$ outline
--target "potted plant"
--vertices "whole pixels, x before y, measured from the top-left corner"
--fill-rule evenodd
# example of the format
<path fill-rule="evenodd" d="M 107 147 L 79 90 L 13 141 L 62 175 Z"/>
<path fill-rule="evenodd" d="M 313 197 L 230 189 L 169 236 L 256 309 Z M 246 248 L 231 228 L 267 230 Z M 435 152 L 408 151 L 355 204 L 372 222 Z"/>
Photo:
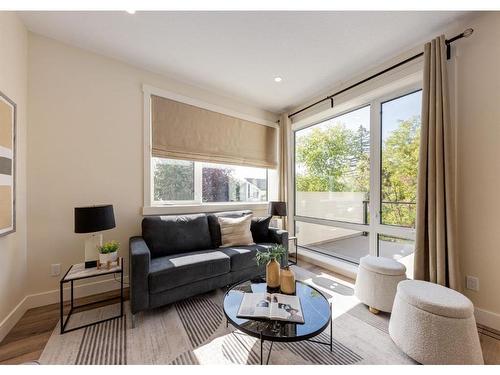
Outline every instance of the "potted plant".
<path fill-rule="evenodd" d="M 285 247 L 282 245 L 275 244 L 267 251 L 257 251 L 256 257 L 256 261 L 259 266 L 266 264 L 266 279 L 267 285 L 271 288 L 276 288 L 280 286 L 280 266 L 279 262 L 284 255 L 285 255 L 287 251 Z"/>
<path fill-rule="evenodd" d="M 109 267 L 111 263 L 116 262 L 118 259 L 118 255 L 119 243 L 116 241 L 110 241 L 98 247 L 99 255 L 99 265 L 104 264 L 108 266 Z"/>

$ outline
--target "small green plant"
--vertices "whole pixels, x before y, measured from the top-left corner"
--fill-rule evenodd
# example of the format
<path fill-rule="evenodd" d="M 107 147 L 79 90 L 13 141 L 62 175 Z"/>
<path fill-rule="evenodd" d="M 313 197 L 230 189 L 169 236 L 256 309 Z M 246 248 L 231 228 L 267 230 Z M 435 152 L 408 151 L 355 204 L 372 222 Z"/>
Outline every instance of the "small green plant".
<path fill-rule="evenodd" d="M 100 254 L 109 254 L 117 251 L 119 247 L 119 243 L 116 241 L 110 241 L 101 246 L 98 247 L 98 250 Z"/>
<path fill-rule="evenodd" d="M 257 265 L 261 266 L 267 264 L 270 260 L 275 260 L 279 262 L 284 255 L 285 255 L 287 251 L 285 247 L 282 245 L 275 244 L 267 251 L 257 251 L 257 253 L 255 259 L 257 263 Z"/>

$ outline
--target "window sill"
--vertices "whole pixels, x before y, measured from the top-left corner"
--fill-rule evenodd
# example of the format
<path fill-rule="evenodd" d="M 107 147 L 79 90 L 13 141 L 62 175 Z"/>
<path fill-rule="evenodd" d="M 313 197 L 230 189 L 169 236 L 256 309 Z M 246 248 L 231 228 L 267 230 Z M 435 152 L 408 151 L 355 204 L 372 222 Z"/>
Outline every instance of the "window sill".
<path fill-rule="evenodd" d="M 267 213 L 268 202 L 241 202 L 235 203 L 229 202 L 227 203 L 195 204 L 179 205 L 167 205 L 147 206 L 143 207 L 142 212 L 143 216 L 152 215 L 184 214 L 205 213 L 225 211 L 248 210 L 256 211 L 257 210 L 265 210 Z"/>

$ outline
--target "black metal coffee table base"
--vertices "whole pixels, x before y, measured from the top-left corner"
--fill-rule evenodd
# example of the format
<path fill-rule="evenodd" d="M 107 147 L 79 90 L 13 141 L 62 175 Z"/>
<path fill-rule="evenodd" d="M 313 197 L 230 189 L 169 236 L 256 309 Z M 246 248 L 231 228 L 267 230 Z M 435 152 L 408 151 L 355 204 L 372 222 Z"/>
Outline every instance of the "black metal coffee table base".
<path fill-rule="evenodd" d="M 320 290 L 304 282 L 296 280 L 294 295 L 298 297 L 301 305 L 299 315 L 302 319 L 301 324 L 291 321 L 282 321 L 262 319 L 251 319 L 237 316 L 245 293 L 259 293 L 263 295 L 258 298 L 269 298 L 271 292 L 263 278 L 256 278 L 231 286 L 224 296 L 223 309 L 227 326 L 230 324 L 236 329 L 235 334 L 244 334 L 260 341 L 260 364 L 269 363 L 274 343 L 275 342 L 290 343 L 292 346 L 294 342 L 306 341 L 329 346 L 331 352 L 333 348 L 332 327 L 332 305 Z M 316 340 L 317 336 L 324 332 L 329 326 L 330 340 Z M 270 341 L 268 353 L 265 355 L 264 341 Z"/>
<path fill-rule="evenodd" d="M 263 358 L 264 360 L 264 341 L 270 341 L 270 344 L 265 364 L 268 365 L 271 356 L 273 345 L 275 341 L 266 340 L 261 335 L 259 339 L 260 343 L 260 365 L 264 364 Z M 329 342 L 322 341 L 311 339 L 313 338 L 302 340 L 298 341 L 307 341 L 318 344 L 329 346 L 330 352 L 334 351 L 333 350 L 333 321 L 330 322 L 329 337 Z M 232 334 L 247 335 L 246 333 L 238 332 L 233 330 Z M 226 328 L 230 324 L 226 317 Z M 330 310 L 331 312 L 332 306 L 330 302 Z"/>

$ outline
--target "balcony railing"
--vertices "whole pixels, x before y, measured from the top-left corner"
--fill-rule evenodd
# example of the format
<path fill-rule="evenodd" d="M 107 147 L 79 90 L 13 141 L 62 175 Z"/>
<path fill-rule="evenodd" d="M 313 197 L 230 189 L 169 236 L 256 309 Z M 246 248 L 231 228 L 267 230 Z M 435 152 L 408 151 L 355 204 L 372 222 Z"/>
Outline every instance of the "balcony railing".
<path fill-rule="evenodd" d="M 369 200 L 365 200 L 361 203 L 363 203 L 363 224 L 368 224 L 368 214 Z M 394 201 L 382 201 L 381 204 L 403 205 L 407 205 L 408 207 L 412 206 L 416 206 L 415 202 L 398 201 L 392 202 Z"/>

